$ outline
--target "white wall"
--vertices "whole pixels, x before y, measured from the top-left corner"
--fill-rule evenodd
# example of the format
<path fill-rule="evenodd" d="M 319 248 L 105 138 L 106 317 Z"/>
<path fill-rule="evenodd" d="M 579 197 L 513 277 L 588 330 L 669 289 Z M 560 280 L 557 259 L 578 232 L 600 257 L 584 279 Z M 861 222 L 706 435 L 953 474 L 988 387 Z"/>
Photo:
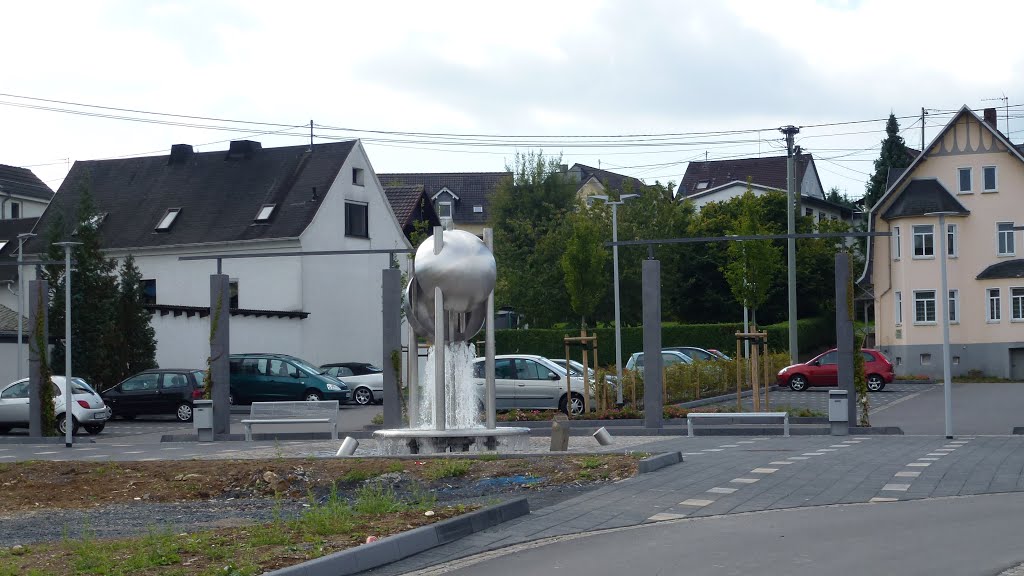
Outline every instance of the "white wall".
<path fill-rule="evenodd" d="M 824 199 L 825 195 L 820 183 L 813 160 L 812 160 L 805 171 L 804 176 L 800 185 L 800 192 L 802 196 L 809 196 Z"/>
<path fill-rule="evenodd" d="M 17 380 L 17 347 L 15 342 L 0 342 L 0 387 Z M 23 351 L 23 364 L 22 375 L 28 376 L 28 349 L 26 345 Z"/>
<path fill-rule="evenodd" d="M 2 204 L 3 211 L 0 215 L 0 219 L 12 218 L 12 213 L 10 205 L 12 201 L 16 203 L 20 204 L 20 211 L 19 218 L 24 218 L 37 217 L 41 216 L 46 207 L 48 202 L 32 198 L 23 197 L 15 195 L 9 200 L 6 196 L 0 198 L 0 204 Z"/>
<path fill-rule="evenodd" d="M 163 315 L 157 313 L 152 316 L 152 324 L 156 333 L 157 343 L 157 362 L 160 367 L 204 369 L 209 355 L 209 317 L 167 314 Z M 271 352 L 290 354 L 300 357 L 305 357 L 300 345 L 303 320 L 299 319 L 231 316 L 229 321 L 230 353 Z"/>

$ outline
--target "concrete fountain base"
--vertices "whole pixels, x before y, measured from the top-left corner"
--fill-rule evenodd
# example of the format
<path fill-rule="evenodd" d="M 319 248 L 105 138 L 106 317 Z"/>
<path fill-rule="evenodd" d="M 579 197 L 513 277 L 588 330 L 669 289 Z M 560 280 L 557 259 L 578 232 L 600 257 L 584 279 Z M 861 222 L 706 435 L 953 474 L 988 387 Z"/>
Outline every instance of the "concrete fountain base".
<path fill-rule="evenodd" d="M 526 451 L 529 447 L 529 429 L 522 427 L 501 427 L 493 429 L 479 428 L 450 429 L 441 431 L 425 429 L 392 429 L 380 430 L 373 433 L 378 442 L 378 452 L 384 456 L 470 452 L 507 452 Z"/>

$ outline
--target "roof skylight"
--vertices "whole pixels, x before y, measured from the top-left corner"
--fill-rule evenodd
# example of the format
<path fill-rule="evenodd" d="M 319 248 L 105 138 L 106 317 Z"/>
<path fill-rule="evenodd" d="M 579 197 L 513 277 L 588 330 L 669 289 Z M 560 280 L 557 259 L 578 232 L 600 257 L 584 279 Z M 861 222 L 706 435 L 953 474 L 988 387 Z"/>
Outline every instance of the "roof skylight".
<path fill-rule="evenodd" d="M 158 224 L 155 229 L 157 231 L 166 231 L 172 226 L 181 210 L 180 208 L 169 208 Z"/>
<path fill-rule="evenodd" d="M 266 222 L 271 216 L 276 206 L 275 204 L 266 204 L 261 207 L 255 219 L 255 222 Z"/>
<path fill-rule="evenodd" d="M 9 242 L 5 240 L 0 240 L 0 250 L 4 250 L 3 249 L 6 245 Z"/>

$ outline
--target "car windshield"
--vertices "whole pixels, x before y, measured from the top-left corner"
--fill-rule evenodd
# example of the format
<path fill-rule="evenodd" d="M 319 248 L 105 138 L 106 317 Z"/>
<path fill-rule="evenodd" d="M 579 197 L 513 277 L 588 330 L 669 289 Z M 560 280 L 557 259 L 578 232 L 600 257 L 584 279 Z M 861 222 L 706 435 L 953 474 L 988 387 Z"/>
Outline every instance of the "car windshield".
<path fill-rule="evenodd" d="M 80 378 L 72 378 L 72 393 L 77 394 L 96 394 L 95 390 L 90 387 L 87 382 Z"/>
<path fill-rule="evenodd" d="M 302 370 L 311 374 L 325 374 L 326 370 L 316 367 L 309 363 L 301 359 L 292 357 L 288 360 L 297 366 Z"/>
<path fill-rule="evenodd" d="M 383 371 L 382 369 L 376 366 L 372 365 L 366 365 L 365 368 L 368 372 L 373 373 L 382 373 Z"/>

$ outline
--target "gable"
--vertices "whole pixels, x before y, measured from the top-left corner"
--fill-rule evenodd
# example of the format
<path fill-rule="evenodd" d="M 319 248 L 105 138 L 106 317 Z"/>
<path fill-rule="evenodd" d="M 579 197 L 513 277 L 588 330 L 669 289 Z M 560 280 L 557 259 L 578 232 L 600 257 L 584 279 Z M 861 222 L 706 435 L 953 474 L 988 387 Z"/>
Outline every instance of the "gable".
<path fill-rule="evenodd" d="M 40 200 L 47 203 L 54 195 L 53 190 L 38 178 L 30 169 L 0 164 L 0 193 L 5 195 L 9 194 L 20 197 Z"/>

